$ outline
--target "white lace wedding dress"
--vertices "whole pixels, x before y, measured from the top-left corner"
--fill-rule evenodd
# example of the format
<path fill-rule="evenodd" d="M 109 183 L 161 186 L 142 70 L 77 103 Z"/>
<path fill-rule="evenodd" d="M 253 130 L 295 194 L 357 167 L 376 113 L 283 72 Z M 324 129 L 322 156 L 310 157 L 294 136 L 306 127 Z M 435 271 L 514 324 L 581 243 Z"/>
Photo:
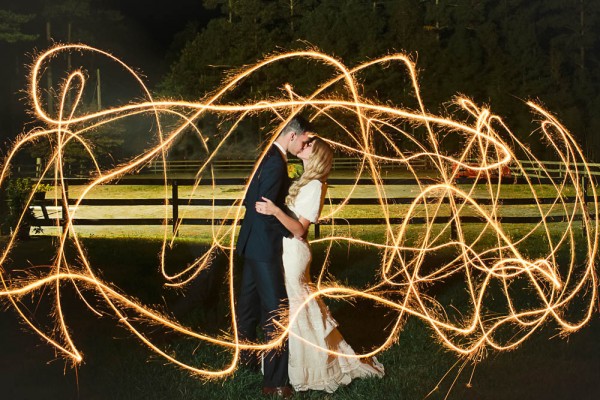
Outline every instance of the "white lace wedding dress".
<path fill-rule="evenodd" d="M 376 376 L 381 378 L 384 374 L 384 368 L 374 357 L 367 360 L 352 357 L 336 356 L 318 348 L 324 348 L 353 357 L 355 353 L 336 328 L 338 324 L 332 317 L 324 303 L 317 297 L 304 304 L 305 300 L 314 292 L 310 279 L 311 252 L 308 243 L 299 240 L 283 238 L 283 261 L 285 273 L 285 283 L 289 300 L 291 327 L 291 333 L 289 337 L 289 375 L 290 383 L 296 391 L 315 390 L 333 392 L 341 385 L 346 385 L 355 378 Z M 318 219 L 322 202 L 322 183 L 316 179 L 301 188 L 294 203 L 290 208 L 296 218 L 303 217 L 313 223 Z"/>

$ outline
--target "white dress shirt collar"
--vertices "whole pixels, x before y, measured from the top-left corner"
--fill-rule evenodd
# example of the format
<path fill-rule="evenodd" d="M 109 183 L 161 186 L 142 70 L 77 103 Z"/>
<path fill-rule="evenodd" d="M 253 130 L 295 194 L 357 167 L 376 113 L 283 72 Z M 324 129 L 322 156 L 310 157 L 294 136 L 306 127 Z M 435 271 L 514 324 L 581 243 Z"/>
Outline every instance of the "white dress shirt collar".
<path fill-rule="evenodd" d="M 287 156 L 286 152 L 283 148 L 282 145 L 277 142 L 274 142 L 274 145 L 277 146 L 281 153 L 284 160 L 285 161 L 287 162 Z"/>

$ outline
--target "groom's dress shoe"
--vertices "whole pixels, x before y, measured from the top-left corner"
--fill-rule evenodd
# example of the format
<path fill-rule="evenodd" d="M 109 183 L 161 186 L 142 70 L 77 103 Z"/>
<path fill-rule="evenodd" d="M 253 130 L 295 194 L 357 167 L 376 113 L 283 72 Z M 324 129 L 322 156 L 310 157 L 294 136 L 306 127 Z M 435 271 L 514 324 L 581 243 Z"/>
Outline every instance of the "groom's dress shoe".
<path fill-rule="evenodd" d="M 263 387 L 262 391 L 263 395 L 277 397 L 286 399 L 290 398 L 295 394 L 290 386 L 283 386 L 281 387 Z"/>

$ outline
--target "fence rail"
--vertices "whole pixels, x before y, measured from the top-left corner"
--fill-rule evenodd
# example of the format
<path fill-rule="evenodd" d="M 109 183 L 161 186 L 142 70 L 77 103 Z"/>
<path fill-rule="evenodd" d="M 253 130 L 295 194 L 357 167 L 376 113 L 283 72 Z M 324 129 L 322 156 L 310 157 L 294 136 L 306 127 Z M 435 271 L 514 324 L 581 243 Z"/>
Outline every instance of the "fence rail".
<path fill-rule="evenodd" d="M 562 177 L 570 170 L 577 168 L 581 171 L 584 166 L 589 167 L 591 176 L 600 176 L 600 163 L 570 163 L 568 169 L 562 161 L 546 161 L 536 162 L 528 160 L 518 160 L 510 165 L 511 174 L 515 176 L 528 176 L 534 178 L 542 178 L 549 174 L 555 177 Z M 148 174 L 178 174 L 194 176 L 205 163 L 200 160 L 173 160 L 161 161 L 155 160 L 145 165 L 140 172 Z M 215 172 L 248 173 L 252 170 L 255 160 L 214 160 L 209 164 Z M 18 164 L 13 167 L 14 176 L 33 177 L 40 177 L 43 168 L 40 160 L 37 164 Z M 338 157 L 333 160 L 333 171 L 354 170 L 359 166 L 362 160 L 358 158 Z M 91 171 L 90 167 L 81 163 L 71 163 L 62 168 L 67 177 L 87 177 Z M 415 158 L 410 161 L 410 166 L 415 169 L 421 170 L 433 168 L 431 164 L 426 158 Z M 407 164 L 389 163 L 380 163 L 379 168 L 386 170 L 407 170 Z M 464 160 L 468 163 L 477 163 L 477 160 Z M 521 166 L 516 168 L 517 162 Z"/>

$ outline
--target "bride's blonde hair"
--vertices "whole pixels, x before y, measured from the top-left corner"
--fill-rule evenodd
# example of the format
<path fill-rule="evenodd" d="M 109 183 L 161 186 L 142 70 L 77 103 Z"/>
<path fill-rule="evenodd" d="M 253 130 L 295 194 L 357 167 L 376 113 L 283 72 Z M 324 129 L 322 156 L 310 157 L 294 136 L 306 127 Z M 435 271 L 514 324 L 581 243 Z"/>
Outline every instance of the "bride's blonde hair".
<path fill-rule="evenodd" d="M 286 198 L 286 204 L 291 205 L 293 204 L 301 188 L 309 182 L 313 180 L 318 180 L 324 183 L 326 180 L 331 170 L 333 161 L 333 151 L 330 145 L 318 136 L 312 136 L 307 143 L 312 143 L 312 152 L 308 159 L 303 173 L 298 180 L 291 185 L 288 196 Z"/>

